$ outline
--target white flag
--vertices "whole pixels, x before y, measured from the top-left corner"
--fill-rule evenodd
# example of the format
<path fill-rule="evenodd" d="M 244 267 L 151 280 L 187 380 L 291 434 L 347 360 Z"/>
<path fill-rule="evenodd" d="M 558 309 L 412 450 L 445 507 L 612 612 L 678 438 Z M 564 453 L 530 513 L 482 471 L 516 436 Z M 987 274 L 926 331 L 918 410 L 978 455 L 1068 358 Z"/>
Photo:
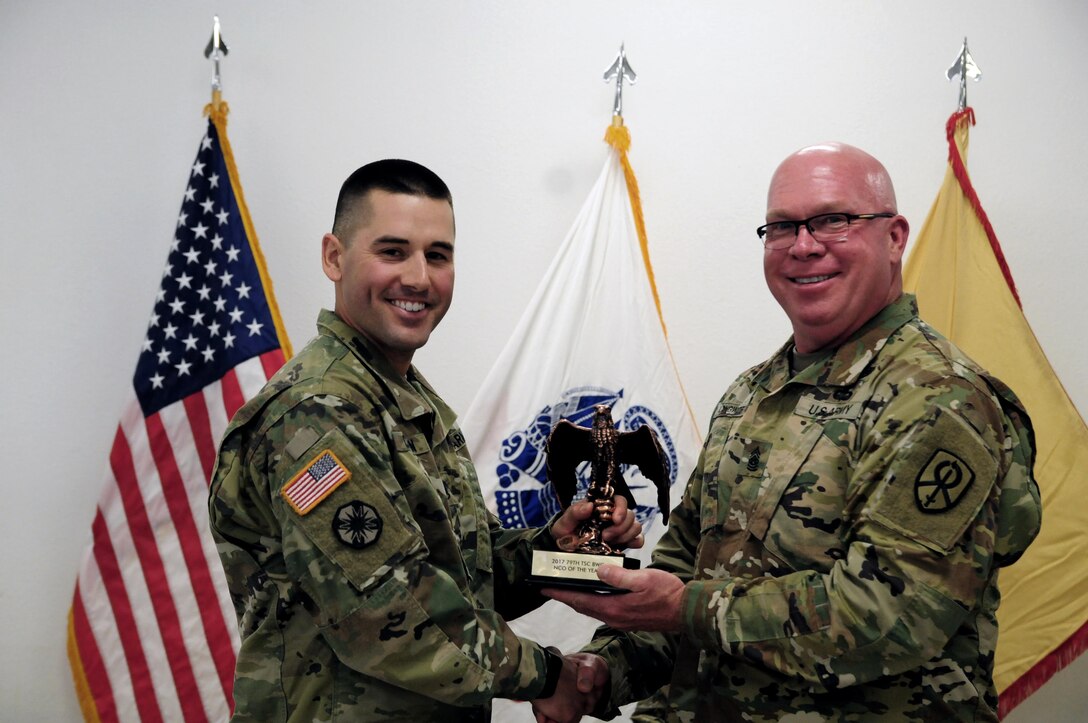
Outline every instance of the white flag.
<path fill-rule="evenodd" d="M 678 503 L 702 443 L 675 367 L 656 300 L 649 259 L 635 225 L 642 227 L 636 183 L 625 156 L 630 137 L 618 118 L 605 135 L 611 146 L 604 168 L 512 336 L 462 421 L 486 500 L 508 528 L 542 526 L 560 507 L 546 479 L 545 443 L 553 425 L 564 417 L 581 426 L 590 426 L 596 404 L 609 404 L 620 432 L 647 425 L 656 432 L 667 458 L 673 504 Z M 550 602 L 512 624 L 520 635 L 571 653 L 586 644 L 598 623 L 556 602 Z M 637 501 L 637 513 L 646 533 L 647 546 L 637 554 L 645 567 L 654 543 L 663 532 L 655 486 L 632 466 L 623 473 Z M 498 702 L 495 720 L 524 719 L 524 710 L 513 714 L 513 704 Z M 588 483 L 589 472 L 586 468 L 579 479 L 582 491 Z M 624 168 L 632 185 L 630 194 Z"/>

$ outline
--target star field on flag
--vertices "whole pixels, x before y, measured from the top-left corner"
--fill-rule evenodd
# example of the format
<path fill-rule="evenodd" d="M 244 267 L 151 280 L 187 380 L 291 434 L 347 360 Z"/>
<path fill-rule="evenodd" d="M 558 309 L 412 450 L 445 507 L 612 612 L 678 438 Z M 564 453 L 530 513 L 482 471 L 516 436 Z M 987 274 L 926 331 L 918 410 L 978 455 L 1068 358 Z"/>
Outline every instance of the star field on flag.
<path fill-rule="evenodd" d="M 214 124 L 209 123 L 189 178 L 170 251 L 134 377 L 134 385 L 145 416 L 198 391 L 243 360 L 280 347 L 264 293 L 254 293 L 261 285 L 258 269 L 249 247 Z"/>

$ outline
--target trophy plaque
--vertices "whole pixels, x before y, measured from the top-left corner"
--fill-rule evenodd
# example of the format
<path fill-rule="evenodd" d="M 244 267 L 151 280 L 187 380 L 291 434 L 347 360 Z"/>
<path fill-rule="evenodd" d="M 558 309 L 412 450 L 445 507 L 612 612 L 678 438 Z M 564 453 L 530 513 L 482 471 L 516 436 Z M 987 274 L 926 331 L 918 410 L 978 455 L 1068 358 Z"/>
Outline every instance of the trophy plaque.
<path fill-rule="evenodd" d="M 534 550 L 529 582 L 542 587 L 567 587 L 602 593 L 626 592 L 598 580 L 596 571 L 603 564 L 619 565 L 628 569 L 639 569 L 639 561 L 611 548 L 603 539 L 603 531 L 610 525 L 616 494 L 627 498 L 630 514 L 634 514 L 636 506 L 634 496 L 620 471 L 620 464 L 636 465 L 644 476 L 655 484 L 658 494 L 658 503 L 665 521 L 669 512 L 669 488 L 666 461 L 656 435 L 651 428 L 644 426 L 629 432 L 620 432 L 615 428 L 609 405 L 596 405 L 592 428 L 581 427 L 565 419 L 556 424 L 550 433 L 547 444 L 547 464 L 548 476 L 562 509 L 570 507 L 578 488 L 577 467 L 587 460 L 590 464 L 591 477 L 585 496 L 595 506 L 592 515 L 571 534 L 557 540 L 559 552 Z"/>

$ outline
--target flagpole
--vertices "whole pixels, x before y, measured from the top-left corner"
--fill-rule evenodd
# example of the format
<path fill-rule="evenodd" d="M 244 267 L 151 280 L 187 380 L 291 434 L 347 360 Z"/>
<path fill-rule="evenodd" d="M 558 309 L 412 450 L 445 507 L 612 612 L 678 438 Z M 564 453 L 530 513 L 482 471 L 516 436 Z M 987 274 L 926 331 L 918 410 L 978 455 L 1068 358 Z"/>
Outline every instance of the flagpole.
<path fill-rule="evenodd" d="M 946 71 L 946 76 L 950 81 L 959 76 L 959 89 L 958 110 L 952 114 L 946 125 L 946 132 L 949 148 L 948 160 L 954 175 L 971 206 L 980 220 L 996 259 L 1011 293 L 1018 306 L 1022 305 L 1006 259 L 987 215 L 982 206 L 968 175 L 965 158 L 970 126 L 975 124 L 974 110 L 967 105 L 967 80 L 980 81 L 982 73 L 968 50 L 966 35 L 956 60 Z"/>
<path fill-rule="evenodd" d="M 227 116 L 229 112 L 229 105 L 222 99 L 222 85 L 220 67 L 220 60 L 229 54 L 229 49 L 222 37 L 219 17 L 214 15 L 212 33 L 204 51 L 204 56 L 213 61 L 213 73 L 211 81 L 212 99 L 204 110 L 204 115 L 208 116 L 214 125 L 218 134 L 236 200 L 238 204 L 243 225 L 251 242 L 251 249 L 262 284 L 269 292 L 266 299 L 281 347 L 287 360 L 294 355 L 272 288 L 272 283 L 244 197 L 232 151 L 226 131 Z"/>
<path fill-rule="evenodd" d="M 649 253 L 648 242 L 637 179 L 628 157 L 628 151 L 631 143 L 629 131 L 624 124 L 622 112 L 623 83 L 625 79 L 633 86 L 637 80 L 637 75 L 626 59 L 625 46 L 621 42 L 621 47 L 616 58 L 602 76 L 605 83 L 615 78 L 616 83 L 611 124 L 606 130 L 604 140 L 616 150 L 622 167 L 644 267 L 646 272 L 654 304 L 670 358 L 675 369 L 676 365 L 668 339 L 668 333 L 662 310 L 654 272 Z M 687 397 L 686 392 L 681 384 L 681 390 L 688 413 L 694 424 L 695 416 L 694 411 Z"/>
<path fill-rule="evenodd" d="M 212 94 L 211 104 L 213 113 L 217 114 L 221 112 L 222 98 L 222 88 L 219 61 L 229 53 L 229 49 L 222 38 L 219 18 L 216 14 L 213 18 L 212 35 L 204 51 L 204 56 L 213 61 L 213 74 L 211 82 Z"/>
<path fill-rule="evenodd" d="M 637 180 L 626 153 L 630 146 L 630 135 L 623 122 L 622 109 L 623 81 L 626 80 L 633 85 L 637 80 L 637 75 L 626 59 L 624 43 L 614 61 L 604 73 L 603 78 L 606 83 L 615 77 L 616 85 L 614 99 L 612 121 L 603 139 L 618 152 L 623 169 L 644 264 L 648 276 L 652 294 L 661 326 L 667 338 L 667 329 L 664 321 L 652 266 L 649 255 L 648 243 Z"/>
<path fill-rule="evenodd" d="M 976 82 L 982 77 L 982 73 L 973 59 L 968 49 L 967 38 L 965 35 L 963 43 L 955 61 L 946 71 L 946 77 L 950 81 L 959 76 L 959 89 L 958 112 L 963 113 L 967 108 L 967 80 L 970 79 Z"/>

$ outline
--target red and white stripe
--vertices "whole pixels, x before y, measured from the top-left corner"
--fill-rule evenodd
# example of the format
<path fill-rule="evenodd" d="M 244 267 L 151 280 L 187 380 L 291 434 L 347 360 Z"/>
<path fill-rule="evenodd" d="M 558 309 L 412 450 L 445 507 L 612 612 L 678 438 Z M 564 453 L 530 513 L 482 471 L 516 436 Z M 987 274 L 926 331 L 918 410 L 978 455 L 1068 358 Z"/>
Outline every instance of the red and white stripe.
<path fill-rule="evenodd" d="M 326 451 L 312 461 L 310 467 L 326 455 L 332 459 L 335 465 L 319 478 L 315 478 L 308 469 L 283 488 L 282 496 L 301 514 L 305 514 L 335 489 L 339 484 L 350 476 L 348 472 L 330 452 Z"/>
<path fill-rule="evenodd" d="M 79 666 L 101 721 L 225 721 L 230 715 L 234 665 L 239 643 L 235 615 L 208 523 L 208 492 L 217 446 L 230 418 L 246 400 L 254 396 L 284 361 L 283 351 L 276 350 L 238 365 L 221 379 L 185 399 L 145 418 L 133 392 L 128 400 L 113 443 L 105 483 L 92 525 L 92 543 L 82 562 L 73 602 L 69 642 L 74 666 Z"/>

